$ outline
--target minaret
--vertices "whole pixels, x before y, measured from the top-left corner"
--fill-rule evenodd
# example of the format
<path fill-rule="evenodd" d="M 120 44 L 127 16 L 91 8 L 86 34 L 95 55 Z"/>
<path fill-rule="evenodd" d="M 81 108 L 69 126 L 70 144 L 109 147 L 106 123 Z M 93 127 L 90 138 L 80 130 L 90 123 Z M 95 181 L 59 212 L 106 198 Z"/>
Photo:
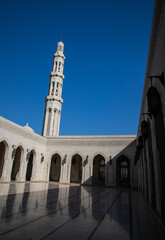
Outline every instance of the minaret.
<path fill-rule="evenodd" d="M 64 45 L 62 41 L 59 41 L 57 45 L 57 50 L 53 57 L 53 63 L 52 72 L 50 73 L 50 77 L 49 90 L 48 95 L 45 100 L 45 109 L 43 125 L 42 134 L 44 136 L 58 136 L 59 134 L 60 121 L 61 113 L 61 107 L 63 102 L 62 95 L 62 89 L 64 77 L 63 72 L 65 56 L 63 55 Z"/>

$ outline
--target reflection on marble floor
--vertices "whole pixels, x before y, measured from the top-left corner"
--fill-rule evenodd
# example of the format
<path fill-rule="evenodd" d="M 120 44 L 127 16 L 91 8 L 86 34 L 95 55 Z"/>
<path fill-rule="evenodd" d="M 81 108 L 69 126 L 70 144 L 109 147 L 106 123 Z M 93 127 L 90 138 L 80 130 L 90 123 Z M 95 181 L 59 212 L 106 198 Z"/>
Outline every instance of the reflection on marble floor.
<path fill-rule="evenodd" d="M 139 193 L 128 189 L 121 189 L 97 187 L 73 186 L 45 183 L 13 183 L 11 184 L 0 184 L 0 239 L 48 239 L 96 239 L 123 239 L 130 239 L 141 240 L 148 239 L 153 240 L 165 239 L 165 235 L 144 201 Z"/>

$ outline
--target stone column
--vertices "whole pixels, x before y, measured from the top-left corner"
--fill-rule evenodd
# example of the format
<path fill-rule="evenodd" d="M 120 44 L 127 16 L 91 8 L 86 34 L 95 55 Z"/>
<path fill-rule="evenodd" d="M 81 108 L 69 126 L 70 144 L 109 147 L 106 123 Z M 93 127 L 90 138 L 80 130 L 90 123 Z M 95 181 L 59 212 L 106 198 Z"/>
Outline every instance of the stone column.
<path fill-rule="evenodd" d="M 149 202 L 152 203 L 152 196 L 151 198 L 152 194 L 152 184 L 151 186 L 152 182 L 151 167 L 150 161 L 151 162 L 149 155 L 148 147 L 148 143 L 147 141 L 149 140 L 145 141 L 144 142 L 144 148 L 146 148 L 146 158 L 147 166 L 147 170 L 148 174 L 147 172 L 148 180 L 148 191 L 149 197 L 148 195 L 149 199 Z"/>
<path fill-rule="evenodd" d="M 61 160 L 61 164 L 60 177 L 59 182 L 63 182 L 63 169 L 64 171 L 63 167 L 64 168 L 62 164 L 62 158 Z"/>
<path fill-rule="evenodd" d="M 26 169 L 26 159 L 27 153 L 28 152 L 24 151 L 21 157 L 21 158 L 20 162 L 21 160 L 20 165 L 19 173 L 18 180 L 21 181 L 25 181 Z"/>
<path fill-rule="evenodd" d="M 66 174 L 66 183 L 70 183 L 70 179 L 71 169 L 71 159 L 69 159 L 69 160 L 66 164 L 65 172 Z"/>
<path fill-rule="evenodd" d="M 56 133 L 56 122 L 57 114 L 57 110 L 53 110 L 55 111 L 54 114 L 54 118 L 53 122 L 54 120 L 53 129 L 53 137 Z"/>
<path fill-rule="evenodd" d="M 61 112 L 59 110 L 58 114 L 57 127 L 57 135 L 59 135 L 60 122 Z"/>
<path fill-rule="evenodd" d="M 41 168 L 41 154 L 37 152 L 33 155 L 33 165 L 32 170 L 31 181 L 36 181 L 40 180 L 39 172 L 41 171 L 40 166 Z"/>
<path fill-rule="evenodd" d="M 55 109 L 53 109 L 52 114 L 52 130 L 50 135 L 54 135 L 54 131 L 55 123 L 55 116 L 56 112 Z"/>
<path fill-rule="evenodd" d="M 49 181 L 49 165 L 47 161 L 45 161 L 43 168 L 43 180 L 46 179 L 44 180 Z"/>
<path fill-rule="evenodd" d="M 51 113 L 50 127 L 49 134 L 50 136 L 54 134 L 52 134 L 53 123 L 54 113 L 54 109 L 50 109 L 52 110 Z"/>
<path fill-rule="evenodd" d="M 91 159 L 87 160 L 91 163 L 87 164 L 87 165 L 89 169 L 89 182 L 88 180 L 89 185 L 92 185 L 92 181 L 93 171 L 93 164 L 92 160 L 94 159 Z"/>
<path fill-rule="evenodd" d="M 108 166 L 108 162 L 105 158 L 105 186 L 107 186 L 109 181 L 108 177 L 108 173 L 109 167 Z"/>
<path fill-rule="evenodd" d="M 50 86 L 49 95 L 53 95 L 51 94 L 52 92 L 53 84 L 51 80 L 50 81 Z"/>
<path fill-rule="evenodd" d="M 83 184 L 85 180 L 85 169 L 86 171 L 85 167 L 87 166 L 83 166 L 84 159 L 82 159 L 82 178 L 81 183 Z"/>
<path fill-rule="evenodd" d="M 1 180 L 4 182 L 10 182 L 11 178 L 11 172 L 13 161 L 11 154 L 12 156 L 12 150 L 13 152 L 12 146 L 8 146 L 8 149 L 6 149 L 5 157 L 4 162 L 2 175 Z"/>
<path fill-rule="evenodd" d="M 49 181 L 49 179 L 51 164 L 52 156 L 48 153 L 46 154 L 45 155 L 46 165 L 45 169 L 46 167 L 46 180 Z"/>
<path fill-rule="evenodd" d="M 63 183 L 67 182 L 67 155 L 66 154 L 62 157 L 61 162 L 61 169 L 60 182 L 65 182 Z"/>
<path fill-rule="evenodd" d="M 57 135 L 58 119 L 58 110 L 56 108 L 55 119 L 54 128 L 53 135 Z"/>
<path fill-rule="evenodd" d="M 43 136 L 45 136 L 47 132 L 47 128 L 48 126 L 47 127 L 48 121 L 49 109 L 48 108 L 46 109 L 45 118 L 44 129 Z"/>
<path fill-rule="evenodd" d="M 156 133 L 154 121 L 153 119 L 151 129 L 153 130 L 151 131 L 152 137 L 152 141 L 153 157 L 153 162 L 155 173 L 155 183 L 156 199 L 156 209 L 161 216 L 161 196 L 162 192 L 161 187 L 161 178 L 160 165 L 160 161 L 158 161 L 159 157 L 159 153 L 157 147 L 155 133 Z"/>

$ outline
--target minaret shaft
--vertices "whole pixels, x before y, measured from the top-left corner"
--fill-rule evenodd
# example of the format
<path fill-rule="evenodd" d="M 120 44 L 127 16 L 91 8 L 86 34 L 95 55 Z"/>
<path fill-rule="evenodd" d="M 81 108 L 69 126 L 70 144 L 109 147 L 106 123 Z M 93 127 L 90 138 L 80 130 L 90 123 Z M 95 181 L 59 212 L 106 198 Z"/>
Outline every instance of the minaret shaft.
<path fill-rule="evenodd" d="M 61 113 L 61 109 L 63 101 L 62 96 L 62 89 L 64 77 L 63 73 L 64 63 L 65 57 L 63 53 L 64 45 L 61 41 L 57 45 L 57 50 L 53 57 L 53 62 L 52 71 L 50 75 L 50 81 L 48 95 L 45 100 L 45 109 L 42 134 L 44 136 L 57 136 L 59 135 L 60 121 Z"/>

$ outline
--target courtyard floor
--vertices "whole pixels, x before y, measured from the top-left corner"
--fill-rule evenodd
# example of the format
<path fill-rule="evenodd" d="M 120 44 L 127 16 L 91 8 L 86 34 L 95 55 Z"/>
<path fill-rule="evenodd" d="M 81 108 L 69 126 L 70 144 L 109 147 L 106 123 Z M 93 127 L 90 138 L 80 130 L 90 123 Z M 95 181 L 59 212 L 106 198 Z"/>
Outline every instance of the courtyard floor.
<path fill-rule="evenodd" d="M 67 240 L 71 239 L 75 240 L 96 239 L 103 240 L 107 239 L 114 240 L 124 240 L 128 239 L 141 240 L 154 240 L 165 239 L 165 234 L 152 214 L 143 198 L 138 192 L 123 188 L 113 188 L 93 187 L 45 183 L 12 183 L 10 184 L 4 183 L 0 185 L 0 240 L 4 239 L 8 240 L 13 239 L 27 240 L 44 239 Z"/>

